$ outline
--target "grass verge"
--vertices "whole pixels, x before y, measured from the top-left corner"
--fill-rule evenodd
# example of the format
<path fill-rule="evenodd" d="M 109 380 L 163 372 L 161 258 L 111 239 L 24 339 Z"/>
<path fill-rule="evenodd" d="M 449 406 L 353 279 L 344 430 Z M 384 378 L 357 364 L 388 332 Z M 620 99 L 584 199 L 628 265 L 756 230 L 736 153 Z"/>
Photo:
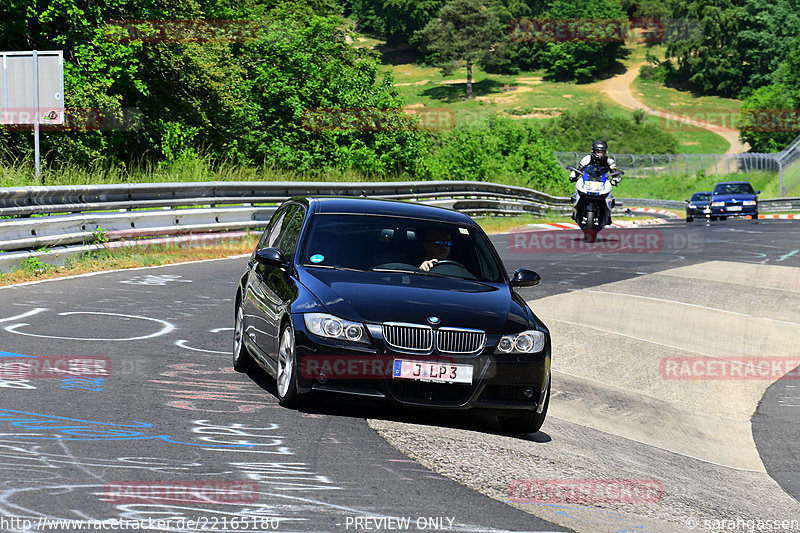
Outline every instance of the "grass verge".
<path fill-rule="evenodd" d="M 652 80 L 644 80 L 637 76 L 632 85 L 633 93 L 645 104 L 658 110 L 686 117 L 695 120 L 709 123 L 718 126 L 737 129 L 742 101 L 714 96 L 697 96 L 688 91 L 683 91 L 668 87 L 660 82 Z M 664 121 L 671 128 L 683 129 L 685 124 Z"/>

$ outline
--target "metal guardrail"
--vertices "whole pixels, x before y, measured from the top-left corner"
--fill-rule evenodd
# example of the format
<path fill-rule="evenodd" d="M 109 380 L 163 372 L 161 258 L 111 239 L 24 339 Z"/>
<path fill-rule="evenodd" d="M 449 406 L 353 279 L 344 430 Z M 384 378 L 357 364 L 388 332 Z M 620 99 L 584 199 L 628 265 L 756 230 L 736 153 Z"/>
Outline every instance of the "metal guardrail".
<path fill-rule="evenodd" d="M 413 201 L 446 207 L 474 215 L 503 215 L 565 213 L 571 210 L 570 198 L 553 196 L 530 189 L 484 182 L 450 181 L 339 183 L 304 182 L 221 182 L 89 185 L 77 186 L 0 188 L 0 216 L 11 218 L 0 219 L 0 252 L 0 270 L 13 266 L 29 256 L 48 256 L 41 248 L 65 247 L 54 251 L 62 256 L 71 250 L 83 250 L 101 241 L 129 240 L 152 236 L 195 234 L 240 230 L 256 230 L 265 226 L 277 204 L 292 196 L 321 195 L 364 196 Z M 631 206 L 683 209 L 686 204 L 681 201 L 617 198 L 617 212 Z M 800 210 L 800 197 L 760 201 L 760 211 Z"/>

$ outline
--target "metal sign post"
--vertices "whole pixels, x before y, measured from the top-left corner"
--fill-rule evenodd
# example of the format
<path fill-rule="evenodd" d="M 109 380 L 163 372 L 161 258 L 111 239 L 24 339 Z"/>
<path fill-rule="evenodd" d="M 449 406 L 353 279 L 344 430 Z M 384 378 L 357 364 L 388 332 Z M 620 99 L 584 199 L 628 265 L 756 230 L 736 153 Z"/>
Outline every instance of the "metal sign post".
<path fill-rule="evenodd" d="M 1 52 L 3 69 L 0 73 L 0 124 L 17 125 L 33 125 L 34 135 L 35 170 L 37 181 L 40 174 L 40 124 L 63 124 L 65 119 L 64 112 L 63 51 L 34 51 Z"/>
<path fill-rule="evenodd" d="M 35 158 L 35 177 L 38 182 L 40 173 L 40 148 L 39 125 L 39 97 L 38 90 L 39 86 L 38 61 L 38 50 L 32 50 L 33 76 L 34 113 L 34 136 Z"/>

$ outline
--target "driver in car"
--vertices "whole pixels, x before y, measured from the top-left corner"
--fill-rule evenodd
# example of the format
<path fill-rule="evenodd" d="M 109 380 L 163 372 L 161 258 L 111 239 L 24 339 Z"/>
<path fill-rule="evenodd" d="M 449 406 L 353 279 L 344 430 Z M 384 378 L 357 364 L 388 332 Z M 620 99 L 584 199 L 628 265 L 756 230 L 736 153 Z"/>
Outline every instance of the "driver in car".
<path fill-rule="evenodd" d="M 431 230 L 426 233 L 423 245 L 425 249 L 427 259 L 423 261 L 419 268 L 425 271 L 429 271 L 439 261 L 447 259 L 450 253 L 452 242 L 451 236 L 449 232 L 445 230 Z"/>

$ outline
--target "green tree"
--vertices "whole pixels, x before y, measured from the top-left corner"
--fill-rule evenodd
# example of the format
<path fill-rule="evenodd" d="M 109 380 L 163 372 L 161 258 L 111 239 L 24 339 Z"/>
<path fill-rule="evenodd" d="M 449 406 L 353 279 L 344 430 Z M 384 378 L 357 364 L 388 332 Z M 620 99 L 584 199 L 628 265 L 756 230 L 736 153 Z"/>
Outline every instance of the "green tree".
<path fill-rule="evenodd" d="M 563 42 L 547 42 L 540 60 L 550 75 L 558 79 L 576 79 L 580 81 L 587 81 L 597 73 L 610 70 L 620 55 L 624 43 L 620 40 L 614 42 L 614 36 L 605 36 L 599 35 L 600 39 L 592 40 L 577 38 Z M 597 35 L 597 21 L 608 20 L 618 20 L 622 28 L 628 20 L 617 0 L 553 0 L 546 14 L 547 18 L 559 20 L 570 19 L 585 19 L 587 31 Z"/>
<path fill-rule="evenodd" d="M 800 72 L 800 36 L 791 42 L 788 53 L 772 76 L 775 83 L 758 88 L 744 100 L 741 110 L 742 116 L 739 127 L 741 140 L 750 144 L 752 152 L 776 152 L 785 148 L 800 132 Z"/>
<path fill-rule="evenodd" d="M 352 47 L 346 41 L 340 18 L 314 16 L 303 26 L 297 28 L 285 39 L 263 39 L 253 44 L 248 53 L 246 68 L 251 73 L 245 85 L 248 95 L 248 133 L 240 139 L 256 159 L 280 167 L 306 171 L 328 167 L 355 169 L 373 173 L 413 172 L 425 144 L 425 133 L 411 126 L 401 111 L 402 102 L 390 75 L 380 76 L 378 58 L 373 52 Z M 354 118 L 352 127 L 314 127 L 312 117 Z M 356 116 L 369 111 L 392 120 L 392 125 L 372 127 Z"/>
<path fill-rule="evenodd" d="M 735 47 L 741 54 L 742 68 L 741 87 L 739 97 L 746 96 L 755 89 L 773 82 L 773 75 L 783 61 L 787 59 L 794 41 L 800 33 L 800 0 L 746 0 L 741 12 L 742 17 L 740 29 Z"/>
<path fill-rule="evenodd" d="M 477 0 L 454 0 L 443 6 L 437 18 L 432 20 L 421 30 L 415 34 L 415 38 L 430 55 L 431 62 L 440 68 L 444 75 L 449 75 L 462 64 L 466 65 L 467 73 L 466 99 L 472 98 L 472 72 L 473 66 L 482 62 L 493 53 L 493 48 L 504 36 L 497 15 Z"/>
<path fill-rule="evenodd" d="M 412 172 L 425 146 L 425 133 L 411 125 L 400 110 L 402 104 L 390 78 L 379 77 L 377 56 L 349 45 L 334 0 L 258 0 L 236 3 L 225 0 L 111 0 L 102 3 L 82 0 L 11 0 L 0 7 L 0 50 L 57 49 L 65 50 L 65 103 L 68 109 L 101 109 L 107 119 L 129 107 L 140 110 L 138 128 L 121 131 L 68 131 L 43 135 L 42 145 L 46 160 L 91 165 L 123 165 L 141 162 L 182 162 L 200 158 L 209 164 L 225 159 L 240 163 L 263 163 L 302 171 L 333 167 L 379 173 Z M 249 38 L 169 39 L 152 42 L 126 39 L 124 27 L 109 26 L 107 21 L 141 19 L 140 31 L 153 30 L 153 21 L 186 21 L 199 24 L 207 18 L 241 21 L 259 27 Z M 395 120 L 390 126 L 315 131 L 304 127 L 303 120 L 308 111 L 319 108 L 376 109 Z M 28 133 L 0 131 L 0 147 L 8 159 L 28 158 L 31 144 Z"/>
<path fill-rule="evenodd" d="M 392 41 L 409 43 L 415 32 L 425 27 L 428 22 L 435 17 L 447 0 L 353 0 L 348 7 L 348 11 L 357 21 L 358 27 L 375 33 Z"/>
<path fill-rule="evenodd" d="M 772 83 L 772 74 L 786 57 L 793 41 L 800 33 L 800 1 L 792 0 L 671 0 L 671 17 L 676 21 L 685 21 L 686 25 L 675 24 L 677 30 L 667 36 L 667 57 L 677 59 L 676 73 L 668 78 L 674 83 L 683 83 L 696 90 L 728 97 L 745 97 L 759 87 Z"/>
<path fill-rule="evenodd" d="M 741 119 L 739 124 L 740 134 L 740 140 L 749 144 L 752 152 L 778 152 L 787 146 L 798 134 L 798 121 L 799 117 L 796 109 L 797 103 L 783 84 L 778 83 L 758 88 L 743 102 L 741 109 Z"/>
<path fill-rule="evenodd" d="M 683 38 L 668 39 L 666 55 L 677 59 L 677 78 L 684 80 L 691 86 L 704 92 L 710 92 L 734 98 L 741 87 L 743 73 L 740 52 L 736 48 L 737 34 L 741 27 L 742 10 L 745 0 L 672 0 L 672 17 L 688 21 L 697 21 L 701 30 Z"/>

